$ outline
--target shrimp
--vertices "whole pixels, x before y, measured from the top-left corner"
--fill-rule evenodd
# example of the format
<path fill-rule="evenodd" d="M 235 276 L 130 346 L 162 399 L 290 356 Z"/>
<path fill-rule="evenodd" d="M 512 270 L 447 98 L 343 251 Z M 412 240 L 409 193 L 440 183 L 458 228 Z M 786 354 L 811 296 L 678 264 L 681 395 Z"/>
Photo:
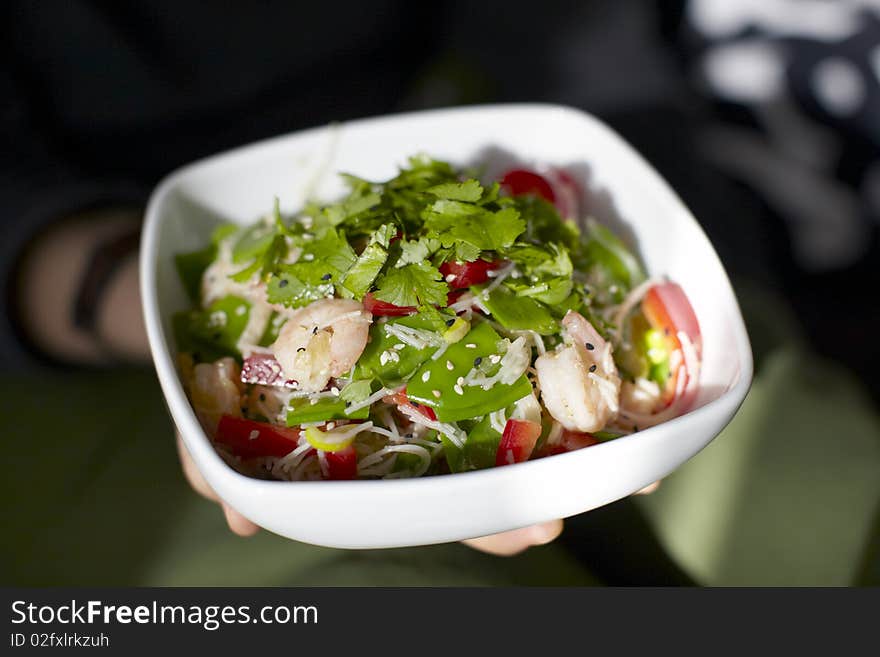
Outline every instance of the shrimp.
<path fill-rule="evenodd" d="M 656 382 L 640 377 L 631 382 L 624 381 L 621 388 L 621 407 L 626 411 L 649 415 L 662 405 L 660 388 Z"/>
<path fill-rule="evenodd" d="M 316 392 L 323 390 L 331 377 L 339 376 L 350 370 L 362 353 L 367 343 L 372 315 L 364 309 L 362 304 L 352 300 L 329 298 L 316 301 L 292 313 L 271 348 L 287 379 L 296 380 L 299 391 Z"/>
<path fill-rule="evenodd" d="M 566 346 L 539 356 L 535 364 L 543 402 L 550 415 L 565 428 L 572 431 L 589 432 L 600 430 L 616 417 L 618 412 L 621 381 L 612 357 L 612 345 L 604 340 L 583 316 L 570 310 L 561 322 L 566 330 Z"/>
<path fill-rule="evenodd" d="M 196 414 L 205 431 L 213 438 L 222 415 L 241 416 L 243 385 L 240 380 L 240 371 L 237 363 L 232 358 L 226 357 L 211 363 L 199 363 L 192 368 L 188 387 Z"/>

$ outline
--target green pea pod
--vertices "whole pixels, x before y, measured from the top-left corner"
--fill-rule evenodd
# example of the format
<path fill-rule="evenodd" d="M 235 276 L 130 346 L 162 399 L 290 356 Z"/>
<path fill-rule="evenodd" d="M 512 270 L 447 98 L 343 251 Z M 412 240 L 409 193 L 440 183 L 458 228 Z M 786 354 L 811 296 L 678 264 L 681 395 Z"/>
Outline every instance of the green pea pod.
<path fill-rule="evenodd" d="M 401 382 L 411 375 L 440 347 L 431 345 L 421 349 L 402 343 L 397 337 L 387 334 L 386 327 L 396 325 L 426 331 L 433 331 L 434 325 L 429 318 L 416 314 L 414 315 L 391 319 L 386 323 L 374 322 L 370 329 L 370 340 L 357 363 L 355 371 L 355 379 L 377 379 L 390 388 Z"/>
<path fill-rule="evenodd" d="M 287 426 L 296 426 L 303 423 L 318 422 L 339 419 L 366 419 L 369 415 L 369 407 L 364 407 L 355 411 L 350 414 L 346 414 L 346 402 L 338 397 L 326 397 L 318 399 L 313 405 L 308 398 L 292 400 L 291 408 L 288 412 L 286 419 Z"/>
<path fill-rule="evenodd" d="M 477 360 L 487 359 L 498 354 L 498 344 L 501 338 L 487 322 L 478 322 L 462 340 L 450 346 L 440 359 L 428 360 L 412 377 L 407 385 L 407 395 L 412 400 L 432 408 L 440 422 L 450 422 L 480 417 L 511 404 L 532 392 L 532 386 L 524 374 L 512 384 L 497 383 L 486 391 L 481 386 L 464 386 L 458 383 L 458 379 L 467 375 Z"/>
<path fill-rule="evenodd" d="M 502 436 L 491 425 L 490 419 L 488 415 L 469 429 L 467 440 L 460 449 L 446 437 L 442 436 L 446 458 L 451 472 L 455 473 L 492 467 L 495 465 L 498 448 Z"/>
<path fill-rule="evenodd" d="M 204 310 L 194 310 L 177 313 L 173 318 L 173 325 L 175 337 L 179 350 L 196 354 L 198 360 L 209 361 L 226 356 L 240 358 L 237 343 L 248 322 L 251 304 L 240 297 L 230 295 L 217 300 Z"/>

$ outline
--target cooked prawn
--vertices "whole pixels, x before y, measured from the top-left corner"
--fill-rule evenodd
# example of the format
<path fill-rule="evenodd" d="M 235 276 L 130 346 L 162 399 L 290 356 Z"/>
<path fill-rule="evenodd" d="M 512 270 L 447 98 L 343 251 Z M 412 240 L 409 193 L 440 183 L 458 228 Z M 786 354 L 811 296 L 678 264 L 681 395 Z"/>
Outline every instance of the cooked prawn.
<path fill-rule="evenodd" d="M 604 340 L 590 323 L 582 315 L 569 310 L 562 322 L 566 330 L 566 344 L 555 351 L 543 354 L 536 360 L 535 364 L 543 402 L 550 415 L 565 428 L 573 431 L 588 432 L 601 430 L 618 415 L 621 382 L 612 355 L 612 345 Z"/>
<path fill-rule="evenodd" d="M 286 377 L 296 381 L 298 390 L 317 393 L 325 388 L 330 378 L 340 376 L 352 368 L 363 351 L 367 343 L 372 315 L 358 302 L 352 300 L 329 298 L 316 301 L 292 313 L 271 348 Z"/>
<path fill-rule="evenodd" d="M 192 368 L 189 385 L 192 402 L 198 418 L 204 429 L 212 438 L 215 434 L 221 415 L 241 416 L 243 386 L 241 382 L 239 366 L 232 358 L 226 357 L 211 363 L 199 363 Z"/>

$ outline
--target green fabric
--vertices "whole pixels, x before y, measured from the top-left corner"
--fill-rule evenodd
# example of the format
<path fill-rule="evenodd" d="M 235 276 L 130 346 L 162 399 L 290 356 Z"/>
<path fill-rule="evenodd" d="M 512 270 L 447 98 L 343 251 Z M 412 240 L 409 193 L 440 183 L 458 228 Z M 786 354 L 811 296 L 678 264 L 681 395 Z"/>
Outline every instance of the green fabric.
<path fill-rule="evenodd" d="M 565 585 L 604 583 L 688 583 L 688 574 L 702 584 L 797 585 L 880 584 L 880 423 L 875 409 L 849 373 L 803 349 L 778 306 L 758 295 L 740 291 L 756 358 L 756 382 L 742 409 L 728 428 L 704 451 L 667 478 L 655 495 L 622 501 L 570 520 L 562 540 L 509 559 L 487 556 L 457 544 L 398 550 L 344 551 L 299 544 L 265 532 L 245 540 L 227 531 L 220 509 L 191 492 L 179 471 L 172 430 L 152 371 L 42 373 L 0 382 L 0 401 L 6 469 L 0 491 L 4 539 L 0 544 L 0 570 L 3 585 Z"/>

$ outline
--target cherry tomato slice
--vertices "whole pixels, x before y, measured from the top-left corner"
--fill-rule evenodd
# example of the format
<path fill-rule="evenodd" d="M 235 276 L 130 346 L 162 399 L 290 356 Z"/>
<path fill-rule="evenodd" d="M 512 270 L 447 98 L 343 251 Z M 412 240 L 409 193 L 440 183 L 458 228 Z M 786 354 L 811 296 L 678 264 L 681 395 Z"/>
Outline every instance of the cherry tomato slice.
<path fill-rule="evenodd" d="M 490 262 L 479 259 L 472 262 L 461 262 L 449 261 L 444 263 L 438 268 L 449 286 L 455 289 L 460 289 L 484 283 L 489 279 L 489 273 L 503 266 L 503 261 L 494 261 Z"/>
<path fill-rule="evenodd" d="M 509 419 L 505 426 L 496 455 L 496 466 L 507 465 L 526 461 L 530 458 L 541 432 L 541 425 L 532 421 Z"/>
<path fill-rule="evenodd" d="M 407 306 L 399 306 L 377 299 L 372 293 L 368 292 L 364 297 L 363 302 L 365 309 L 375 316 L 405 316 L 413 314 L 417 311 L 417 307 Z"/>
<path fill-rule="evenodd" d="M 501 187 L 513 196 L 533 194 L 538 196 L 552 203 L 556 202 L 556 195 L 550 183 L 543 177 L 538 174 L 528 170 L 522 169 L 514 169 L 505 173 L 501 181 Z"/>
<path fill-rule="evenodd" d="M 244 459 L 269 456 L 280 457 L 286 456 L 297 447 L 300 433 L 299 429 L 289 428 L 227 415 L 223 415 L 220 419 L 215 440 L 229 448 L 232 453 Z"/>
<path fill-rule="evenodd" d="M 357 463 L 358 465 L 357 453 L 354 445 L 349 445 L 346 449 L 330 452 L 322 452 L 319 461 L 323 478 L 329 480 L 351 480 L 357 478 Z"/>

